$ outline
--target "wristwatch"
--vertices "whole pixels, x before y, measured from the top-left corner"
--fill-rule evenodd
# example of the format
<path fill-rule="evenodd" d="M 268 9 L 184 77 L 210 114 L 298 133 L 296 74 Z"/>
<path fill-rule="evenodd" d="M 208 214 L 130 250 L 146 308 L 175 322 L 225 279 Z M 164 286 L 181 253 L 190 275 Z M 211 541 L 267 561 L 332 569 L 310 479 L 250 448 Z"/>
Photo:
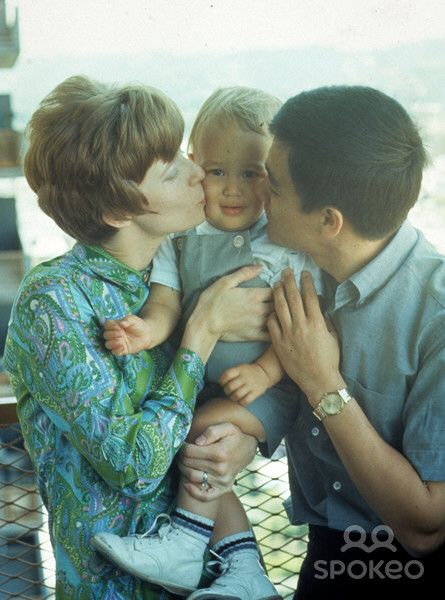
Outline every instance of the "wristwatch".
<path fill-rule="evenodd" d="M 313 414 L 321 421 L 328 416 L 340 414 L 344 407 L 352 398 L 352 397 L 346 387 L 336 391 L 323 394 L 320 401 L 313 411 Z"/>

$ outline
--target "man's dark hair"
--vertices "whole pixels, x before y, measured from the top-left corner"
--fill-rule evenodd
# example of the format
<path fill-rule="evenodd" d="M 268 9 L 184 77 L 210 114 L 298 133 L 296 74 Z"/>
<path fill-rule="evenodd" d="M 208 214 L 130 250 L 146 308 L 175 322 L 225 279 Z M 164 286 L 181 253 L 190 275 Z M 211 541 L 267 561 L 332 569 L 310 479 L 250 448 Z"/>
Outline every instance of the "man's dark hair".
<path fill-rule="evenodd" d="M 335 86 L 320 88 L 299 94 L 287 101 L 274 117 L 270 128 L 276 139 L 289 147 L 289 169 L 295 189 L 301 199 L 303 210 L 308 213 L 327 206 L 337 207 L 349 221 L 357 233 L 368 239 L 381 239 L 393 232 L 402 224 L 419 194 L 426 154 L 419 132 L 404 108 L 396 101 L 383 93 L 372 88 L 359 86 Z"/>

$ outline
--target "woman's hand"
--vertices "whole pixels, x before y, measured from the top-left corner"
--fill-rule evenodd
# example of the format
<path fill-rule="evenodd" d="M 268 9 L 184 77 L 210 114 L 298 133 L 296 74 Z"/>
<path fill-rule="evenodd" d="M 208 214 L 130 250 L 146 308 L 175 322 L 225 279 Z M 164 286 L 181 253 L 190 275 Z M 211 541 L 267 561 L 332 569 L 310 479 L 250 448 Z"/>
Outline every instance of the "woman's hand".
<path fill-rule="evenodd" d="M 252 461 L 255 456 L 257 447 L 257 440 L 253 437 L 242 433 L 239 428 L 230 423 L 222 423 L 208 427 L 196 440 L 194 444 L 185 443 L 178 457 L 178 466 L 186 481 L 184 484 L 190 494 L 195 498 L 202 501 L 214 500 L 231 490 L 237 474 Z M 210 487 L 208 490 L 202 488 L 203 471 L 207 473 Z"/>
<path fill-rule="evenodd" d="M 237 287 L 240 283 L 257 277 L 261 270 L 261 265 L 256 265 L 242 268 L 231 274 L 220 278 L 202 293 L 185 329 L 182 346 L 197 352 L 206 362 L 217 340 L 223 335 L 237 336 L 232 339 L 253 339 L 248 334 L 257 333 L 266 327 L 267 316 L 272 312 L 272 291 L 268 288 L 241 288 Z"/>

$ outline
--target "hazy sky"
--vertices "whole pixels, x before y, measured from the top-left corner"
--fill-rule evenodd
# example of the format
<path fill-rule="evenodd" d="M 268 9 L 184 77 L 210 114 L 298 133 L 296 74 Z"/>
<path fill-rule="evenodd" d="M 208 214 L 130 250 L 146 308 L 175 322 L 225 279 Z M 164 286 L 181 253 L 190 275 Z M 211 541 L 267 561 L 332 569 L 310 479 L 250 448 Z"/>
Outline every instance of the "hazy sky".
<path fill-rule="evenodd" d="M 248 49 L 293 47 L 301 45 L 328 45 L 343 49 L 381 48 L 414 41 L 445 38 L 445 1 L 439 0 L 181 0 L 6 0 L 9 12 L 14 6 L 19 6 L 20 14 L 21 54 L 23 58 L 41 55 L 107 53 L 129 53 L 159 50 L 190 52 L 221 51 L 235 51 Z"/>

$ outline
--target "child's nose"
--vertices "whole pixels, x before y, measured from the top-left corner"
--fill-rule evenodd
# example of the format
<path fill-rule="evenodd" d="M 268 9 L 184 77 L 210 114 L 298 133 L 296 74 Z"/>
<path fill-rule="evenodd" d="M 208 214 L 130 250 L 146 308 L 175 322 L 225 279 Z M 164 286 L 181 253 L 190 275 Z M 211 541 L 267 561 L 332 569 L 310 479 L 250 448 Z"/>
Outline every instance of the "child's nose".
<path fill-rule="evenodd" d="M 223 192 L 225 196 L 237 196 L 241 195 L 241 191 L 238 179 L 235 177 L 231 177 L 226 180 Z"/>

